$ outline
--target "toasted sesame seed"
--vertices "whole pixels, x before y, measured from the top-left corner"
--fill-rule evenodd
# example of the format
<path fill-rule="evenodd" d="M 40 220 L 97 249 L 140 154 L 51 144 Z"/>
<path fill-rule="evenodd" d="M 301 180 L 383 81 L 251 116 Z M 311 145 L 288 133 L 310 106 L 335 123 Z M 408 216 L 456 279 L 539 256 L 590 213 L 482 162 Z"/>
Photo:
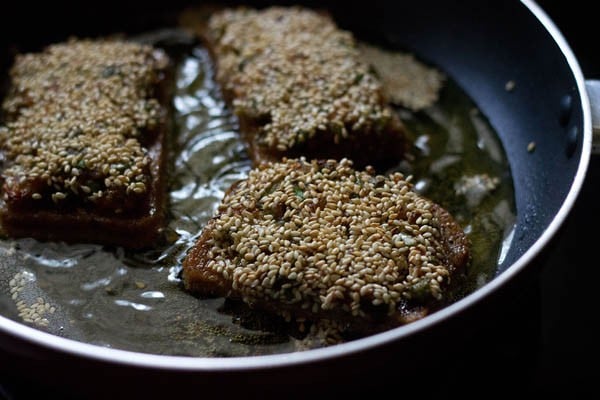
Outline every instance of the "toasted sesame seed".
<path fill-rule="evenodd" d="M 333 134 L 334 143 L 338 143 L 352 135 L 367 133 L 372 134 L 387 131 L 397 122 L 385 99 L 381 84 L 366 62 L 362 60 L 354 37 L 350 32 L 339 29 L 331 18 L 309 9 L 297 7 L 271 7 L 261 10 L 245 8 L 229 9 L 212 14 L 206 31 L 216 55 L 217 77 L 225 92 L 234 94 L 232 104 L 236 115 L 254 120 L 269 121 L 257 127 L 261 145 L 284 152 L 322 133 Z"/>
<path fill-rule="evenodd" d="M 25 322 L 31 323 L 43 327 L 48 326 L 49 320 L 45 316 L 47 312 L 51 314 L 55 312 L 55 308 L 48 303 L 41 297 L 37 297 L 35 300 L 26 302 L 25 300 L 19 298 L 20 293 L 26 283 L 26 274 L 19 272 L 9 281 L 9 287 L 12 294 L 11 297 L 14 301 L 17 308 L 19 317 Z"/>
<path fill-rule="evenodd" d="M 145 134 L 153 132 L 165 112 L 155 98 L 151 97 L 151 88 L 167 65 L 166 57 L 161 51 L 137 43 L 113 40 L 74 40 L 49 46 L 41 52 L 18 55 L 11 71 L 12 88 L 1 106 L 6 116 L 6 125 L 0 128 L 0 150 L 7 160 L 2 175 L 8 185 L 40 188 L 39 182 L 45 182 L 47 192 L 33 192 L 30 197 L 36 200 L 47 198 L 58 204 L 67 193 L 77 199 L 95 201 L 110 194 L 118 199 L 120 192 L 127 196 L 126 187 L 135 181 L 125 172 L 135 170 L 141 177 L 132 188 L 135 194 L 145 193 L 150 177 L 148 150 L 139 142 Z M 8 202 L 21 199 L 9 197 Z"/>
<path fill-rule="evenodd" d="M 448 262 L 449 250 L 442 232 L 446 228 L 432 210 L 432 202 L 419 196 L 412 188 L 411 184 L 400 172 L 385 176 L 371 172 L 353 170 L 351 161 L 344 159 L 339 162 L 284 158 L 282 162 L 263 164 L 250 172 L 247 179 L 237 184 L 220 205 L 218 214 L 206 229 L 211 245 L 210 259 L 202 266 L 221 274 L 225 280 L 232 279 L 232 287 L 244 298 L 251 302 L 268 299 L 279 301 L 294 293 L 294 301 L 301 304 L 301 308 L 317 313 L 321 310 L 342 310 L 357 316 L 366 315 L 361 308 L 365 301 L 375 306 L 383 306 L 392 314 L 404 299 L 410 299 L 416 295 L 425 301 L 442 300 L 451 274 L 457 266 Z M 287 201 L 296 198 L 301 186 L 303 202 Z M 241 206 L 247 198 L 255 198 L 251 205 Z M 398 217 L 390 220 L 390 214 Z"/>

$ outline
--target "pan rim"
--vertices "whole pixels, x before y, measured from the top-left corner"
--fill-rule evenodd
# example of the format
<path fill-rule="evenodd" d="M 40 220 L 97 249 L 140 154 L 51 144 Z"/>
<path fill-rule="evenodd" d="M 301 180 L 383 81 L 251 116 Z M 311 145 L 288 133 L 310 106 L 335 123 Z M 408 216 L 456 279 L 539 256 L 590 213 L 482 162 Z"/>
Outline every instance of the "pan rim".
<path fill-rule="evenodd" d="M 418 321 L 364 338 L 341 344 L 328 347 L 298 352 L 244 357 L 196 357 L 161 355 L 109 348 L 60 337 L 39 330 L 0 316 L 0 334 L 10 336 L 52 350 L 78 357 L 125 366 L 198 372 L 247 371 L 266 368 L 289 367 L 351 355 L 379 347 L 430 328 L 479 302 L 505 285 L 529 265 L 540 252 L 556 234 L 568 216 L 578 196 L 586 176 L 592 147 L 592 125 L 589 99 L 585 87 L 585 80 L 577 59 L 563 35 L 543 9 L 534 0 L 520 0 L 523 4 L 545 28 L 561 50 L 574 76 L 580 97 L 583 114 L 583 137 L 581 155 L 575 176 L 568 193 L 560 208 L 549 225 L 532 246 L 508 268 L 482 287 L 454 303 Z"/>

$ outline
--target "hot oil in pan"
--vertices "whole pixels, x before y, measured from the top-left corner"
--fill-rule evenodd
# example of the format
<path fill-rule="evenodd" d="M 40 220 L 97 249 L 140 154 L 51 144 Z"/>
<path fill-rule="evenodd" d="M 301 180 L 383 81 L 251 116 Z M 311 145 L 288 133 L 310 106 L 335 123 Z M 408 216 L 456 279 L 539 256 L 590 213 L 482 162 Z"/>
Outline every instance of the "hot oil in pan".
<path fill-rule="evenodd" d="M 167 247 L 141 253 L 131 253 L 94 245 L 68 245 L 57 243 L 40 243 L 30 239 L 0 241 L 0 311 L 4 315 L 58 335 L 107 347 L 159 354 L 201 356 L 240 356 L 289 352 L 324 344 L 317 340 L 302 340 L 302 334 L 288 331 L 280 324 L 248 312 L 238 305 L 227 303 L 222 299 L 198 299 L 183 291 L 178 275 L 181 261 L 207 221 L 212 217 L 227 188 L 248 173 L 250 166 L 244 145 L 238 137 L 236 121 L 225 106 L 214 83 L 208 55 L 204 49 L 197 47 L 184 56 L 177 67 L 176 94 L 174 99 L 175 121 L 178 131 L 175 145 L 174 170 L 170 194 L 172 243 Z M 491 279 L 501 261 L 503 244 L 512 228 L 514 219 L 513 192 L 509 168 L 502 148 L 492 130 L 473 104 L 452 81 L 447 81 L 437 105 L 416 113 L 398 109 L 414 140 L 413 161 L 400 163 L 397 169 L 414 177 L 415 189 L 446 207 L 463 226 L 473 244 L 473 260 L 467 276 L 455 295 L 459 297 Z"/>
<path fill-rule="evenodd" d="M 473 102 L 453 81 L 448 79 L 441 92 L 439 101 L 432 106 L 416 113 L 400 110 L 400 116 L 409 129 L 409 135 L 414 144 L 415 159 L 409 163 L 401 163 L 398 170 L 414 176 L 413 184 L 418 192 L 434 200 L 448 210 L 464 229 L 470 239 L 472 260 L 464 281 L 456 286 L 455 296 L 460 297 L 474 290 L 492 278 L 503 261 L 511 242 L 515 219 L 514 188 L 507 158 L 495 132 Z"/>

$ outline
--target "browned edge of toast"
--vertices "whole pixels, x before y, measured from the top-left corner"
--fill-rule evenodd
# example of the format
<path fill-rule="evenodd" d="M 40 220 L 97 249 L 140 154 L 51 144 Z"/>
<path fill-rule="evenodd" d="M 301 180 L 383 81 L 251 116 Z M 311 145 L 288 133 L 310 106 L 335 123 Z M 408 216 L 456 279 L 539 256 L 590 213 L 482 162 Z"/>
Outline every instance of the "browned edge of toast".
<path fill-rule="evenodd" d="M 380 313 L 358 317 L 353 316 L 349 313 L 338 309 L 334 310 L 320 310 L 316 313 L 308 309 L 303 309 L 297 306 L 272 300 L 254 300 L 248 305 L 252 308 L 277 315 L 287 312 L 294 316 L 312 320 L 324 318 L 345 322 L 355 330 L 362 333 L 375 332 L 406 324 L 422 318 L 446 305 L 446 302 L 433 302 L 408 301 L 398 307 L 394 314 L 382 317 Z M 226 278 L 221 274 L 207 267 L 210 260 L 211 245 L 209 240 L 213 233 L 213 226 L 219 218 L 218 214 L 208 222 L 195 244 L 188 252 L 183 262 L 182 277 L 186 290 L 202 297 L 223 297 L 242 300 L 242 293 L 233 287 L 233 277 Z M 446 257 L 443 261 L 448 266 L 453 277 L 457 277 L 464 273 L 470 260 L 469 242 L 461 227 L 449 212 L 437 203 L 432 202 L 431 212 L 438 221 Z M 226 196 L 236 190 L 238 184 L 233 184 Z M 457 283 L 450 279 L 449 286 Z"/>
<path fill-rule="evenodd" d="M 404 126 L 396 113 L 392 111 L 392 120 L 387 130 L 376 134 L 353 131 L 350 126 L 345 127 L 350 133 L 347 139 L 340 141 L 336 140 L 334 132 L 329 130 L 319 131 L 305 142 L 285 151 L 260 145 L 258 136 L 261 126 L 260 121 L 245 115 L 236 115 L 239 122 L 241 136 L 247 144 L 249 156 L 255 167 L 263 162 L 280 161 L 283 157 L 294 158 L 304 156 L 310 159 L 337 159 L 348 158 L 352 160 L 356 168 L 371 166 L 381 170 L 398 163 L 408 151 L 410 147 L 404 133 Z M 207 21 L 204 21 L 193 29 L 202 44 L 207 50 L 212 62 L 215 77 L 217 74 L 217 64 L 218 57 L 215 51 L 215 45 L 207 30 Z M 235 98 L 233 91 L 226 89 L 226 82 L 217 80 L 222 96 L 230 108 Z M 333 18 L 327 11 L 320 9 L 315 11 L 326 18 Z M 209 9 L 213 12 L 223 11 L 224 8 Z M 187 18 L 194 18 L 193 14 Z"/>
<path fill-rule="evenodd" d="M 149 168 L 151 183 L 148 193 L 148 212 L 144 215 L 126 216 L 128 215 L 107 216 L 90 210 L 79 208 L 64 210 L 42 210 L 11 208 L 0 196 L 0 235 L 15 238 L 29 237 L 44 241 L 63 241 L 69 243 L 93 243 L 118 246 L 134 249 L 146 248 L 160 243 L 167 220 L 168 196 L 167 190 L 168 182 L 167 174 L 170 144 L 173 129 L 172 122 L 173 108 L 171 103 L 174 81 L 174 66 L 169 59 L 169 66 L 165 69 L 161 80 L 156 87 L 156 97 L 166 112 L 163 120 L 151 133 L 152 142 L 146 144 L 151 161 Z"/>

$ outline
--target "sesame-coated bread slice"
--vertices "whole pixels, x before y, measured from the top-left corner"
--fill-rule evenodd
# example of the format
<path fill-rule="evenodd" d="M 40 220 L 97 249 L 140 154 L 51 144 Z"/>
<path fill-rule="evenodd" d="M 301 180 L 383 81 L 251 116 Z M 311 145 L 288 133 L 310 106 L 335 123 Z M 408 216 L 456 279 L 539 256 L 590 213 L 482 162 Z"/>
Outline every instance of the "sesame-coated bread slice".
<path fill-rule="evenodd" d="M 387 165 L 400 161 L 406 149 L 404 127 L 396 114 L 389 106 L 380 82 L 369 66 L 361 57 L 354 37 L 350 32 L 339 29 L 329 16 L 309 9 L 297 7 L 271 7 L 261 10 L 245 8 L 226 9 L 213 14 L 201 34 L 216 64 L 216 76 L 226 100 L 239 119 L 241 132 L 248 144 L 251 157 L 256 165 L 262 161 L 278 161 L 283 157 L 294 158 L 302 156 L 318 159 L 331 159 L 351 158 L 356 166 L 375 165 Z"/>
<path fill-rule="evenodd" d="M 72 242 L 92 242 L 136 248 L 149 246 L 156 243 L 165 222 L 165 173 L 166 143 L 169 124 L 170 60 L 162 50 L 128 41 L 73 39 L 67 42 L 50 45 L 40 52 L 18 55 L 10 73 L 10 89 L 2 104 L 3 124 L 0 128 L 1 181 L 0 224 L 5 235 Z"/>
<path fill-rule="evenodd" d="M 286 315 L 311 319 L 323 317 L 347 320 L 375 321 L 391 325 L 399 325 L 420 318 L 448 301 L 448 291 L 453 279 L 463 272 L 469 259 L 468 241 L 462 229 L 449 213 L 440 206 L 413 191 L 410 183 L 400 172 L 387 176 L 377 175 L 370 169 L 363 171 L 355 170 L 349 160 L 307 161 L 303 159 L 285 159 L 277 163 L 265 163 L 250 172 L 248 178 L 235 184 L 225 196 L 216 216 L 208 223 L 194 247 L 190 250 L 183 264 L 183 279 L 187 290 L 206 296 L 222 296 L 241 299 L 255 308 Z"/>

